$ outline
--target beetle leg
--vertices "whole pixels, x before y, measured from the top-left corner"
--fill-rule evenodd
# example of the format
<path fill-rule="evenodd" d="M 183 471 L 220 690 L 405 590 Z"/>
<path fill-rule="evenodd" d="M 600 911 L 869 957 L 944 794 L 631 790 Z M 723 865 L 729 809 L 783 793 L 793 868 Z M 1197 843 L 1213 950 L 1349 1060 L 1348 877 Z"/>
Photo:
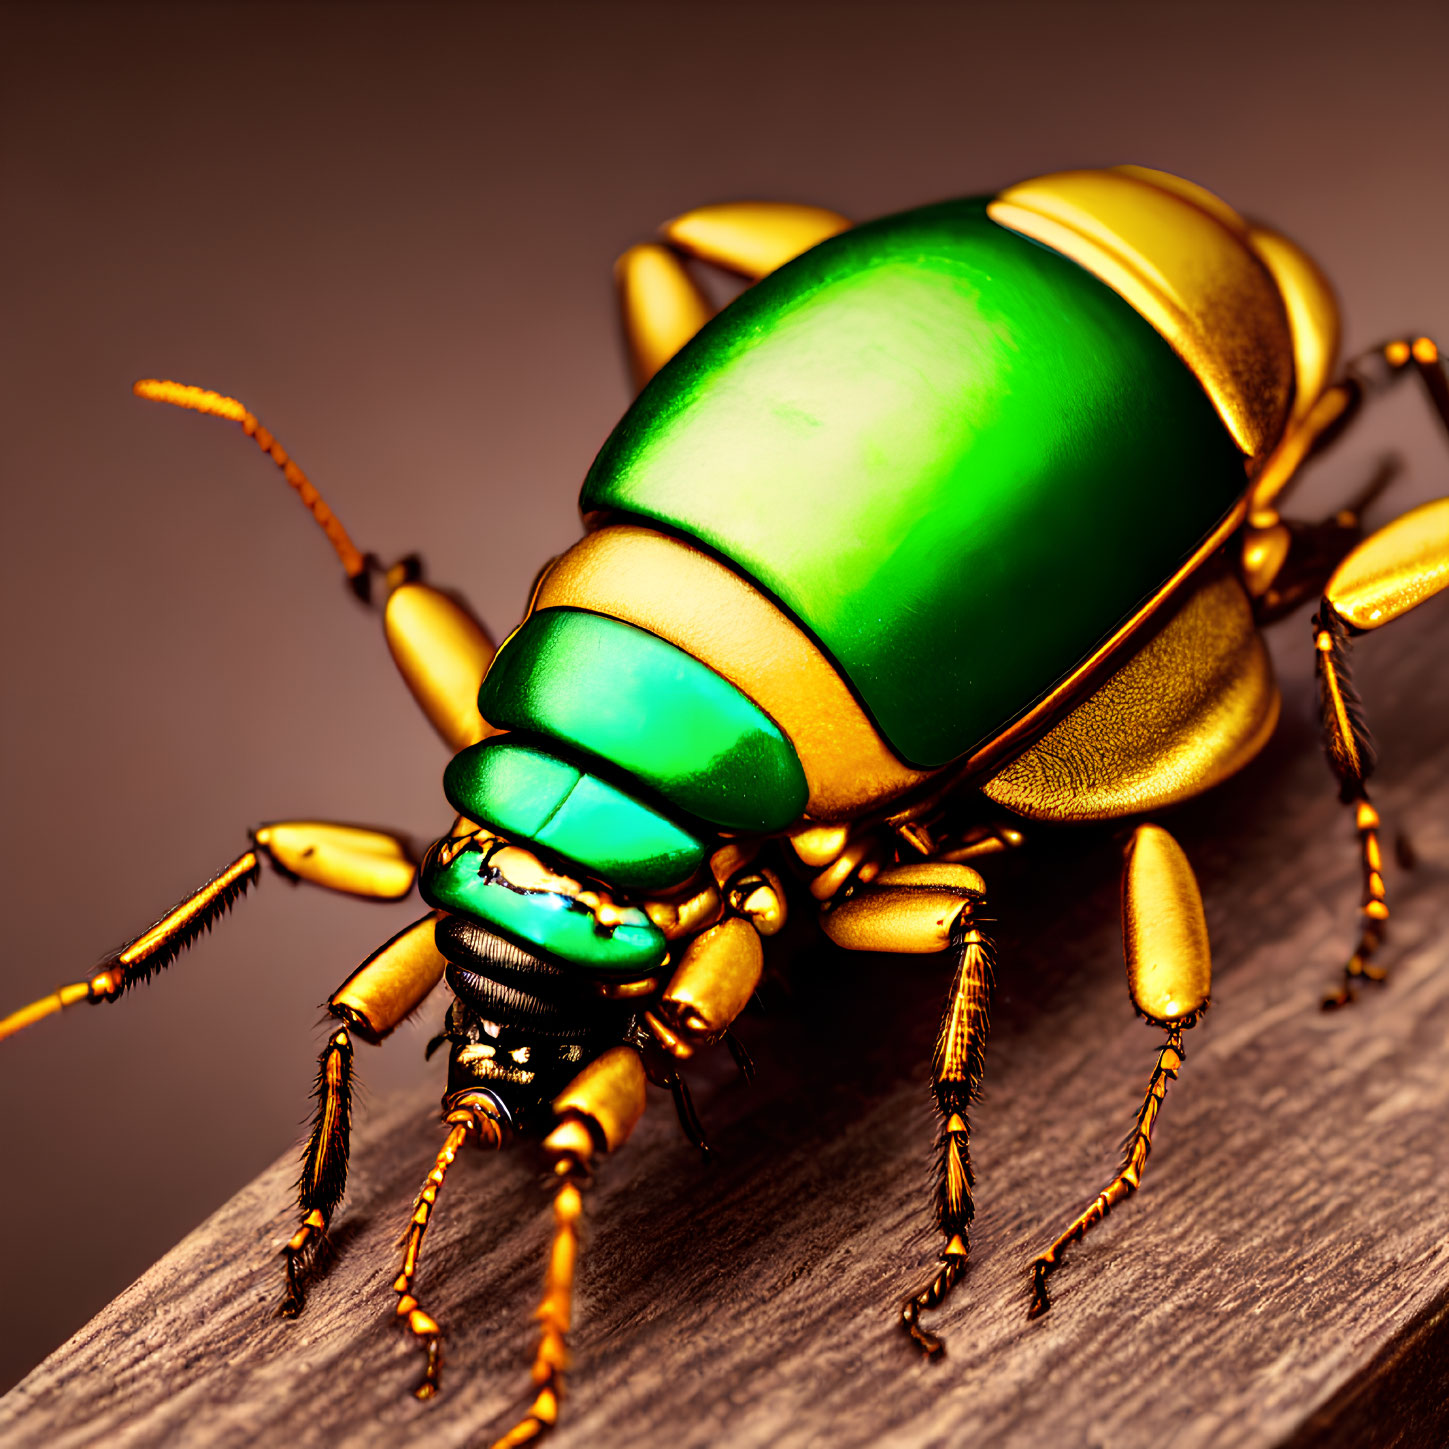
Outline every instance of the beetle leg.
<path fill-rule="evenodd" d="M 43 1018 L 82 1001 L 113 1001 L 171 963 L 200 935 L 209 930 L 258 879 L 263 858 L 284 875 L 354 896 L 383 900 L 399 900 L 411 891 L 416 872 L 415 853 L 403 837 L 359 827 L 310 822 L 266 825 L 253 832 L 253 846 L 158 920 L 154 925 L 101 964 L 89 980 L 67 985 L 0 1020 L 0 1041 Z"/>
<path fill-rule="evenodd" d="M 1276 521 L 1276 506 L 1298 480 L 1303 463 L 1332 444 L 1356 418 L 1364 401 L 1383 395 L 1405 377 L 1415 375 L 1420 379 L 1429 401 L 1445 429 L 1449 432 L 1449 378 L 1444 357 L 1432 338 L 1398 338 L 1364 352 L 1347 364 L 1344 377 L 1323 392 L 1306 415 L 1289 431 L 1255 479 L 1250 499 L 1250 520 L 1254 528 L 1266 528 Z"/>
<path fill-rule="evenodd" d="M 1140 825 L 1128 845 L 1123 881 L 1123 937 L 1130 992 L 1135 1008 L 1149 1023 L 1166 1029 L 1168 1039 L 1160 1049 L 1144 1100 L 1124 1147 L 1122 1163 L 1116 1175 L 1065 1231 L 1032 1262 L 1032 1318 L 1051 1308 L 1046 1286 L 1048 1276 L 1060 1267 L 1065 1248 L 1078 1241 L 1139 1186 L 1151 1146 L 1151 1135 L 1170 1081 L 1175 1079 L 1185 1057 L 1181 1035 L 1209 1005 L 1210 953 L 1200 894 L 1191 867 L 1174 839 L 1158 826 Z"/>
<path fill-rule="evenodd" d="M 1151 1145 L 1151 1134 L 1166 1094 L 1168 1082 L 1175 1079 L 1185 1058 L 1180 1030 L 1172 1028 L 1158 1055 L 1145 1097 L 1132 1129 L 1123 1145 L 1122 1164 L 1117 1174 L 1092 1202 L 1052 1244 L 1032 1262 L 1032 1300 L 1028 1315 L 1036 1318 L 1050 1309 L 1050 1301 L 1046 1287 L 1047 1276 L 1060 1267 L 1065 1248 L 1082 1239 L 1089 1230 L 1103 1219 L 1115 1204 L 1131 1194 L 1139 1186 Z"/>
<path fill-rule="evenodd" d="M 988 1004 L 991 982 L 991 947 L 976 921 L 984 899 L 984 883 L 976 870 L 959 863 L 928 861 L 888 867 L 848 887 L 822 911 L 822 927 L 833 942 L 848 949 L 918 953 L 952 952 L 955 963 L 954 980 L 946 1002 L 933 1060 L 933 1090 L 942 1124 L 938 1144 L 936 1218 L 945 1240 L 939 1272 L 901 1306 L 899 1321 L 904 1331 L 930 1357 L 942 1353 L 941 1339 L 920 1326 L 920 1313 L 939 1306 L 964 1272 L 967 1263 L 969 1226 L 974 1214 L 967 1114 L 980 1086 L 988 1024 Z"/>
<path fill-rule="evenodd" d="M 1395 454 L 1384 457 L 1364 487 L 1330 517 L 1312 525 L 1273 517 L 1273 522 L 1247 528 L 1243 539 L 1242 564 L 1244 586 L 1254 601 L 1254 619 L 1261 627 L 1287 616 L 1308 600 L 1319 597 L 1331 574 L 1363 537 L 1362 516 L 1402 471 L 1403 461 Z"/>
<path fill-rule="evenodd" d="M 767 202 L 737 202 L 703 206 L 685 213 L 664 224 L 660 233 L 669 244 L 689 255 L 739 274 L 754 282 L 821 242 L 849 228 L 851 223 L 841 215 L 825 208 L 793 203 Z"/>
<path fill-rule="evenodd" d="M 984 934 L 972 923 L 970 906 L 963 907 L 952 927 L 951 946 L 959 962 L 937 1039 L 933 1063 L 933 1091 L 943 1123 L 938 1141 L 939 1158 L 936 1198 L 936 1221 L 946 1241 L 941 1253 L 942 1266 L 935 1276 L 900 1307 L 901 1327 L 929 1357 L 936 1357 L 944 1350 L 940 1338 L 919 1325 L 920 1312 L 939 1307 L 965 1271 L 969 1246 L 969 1226 L 974 1216 L 973 1177 L 969 1154 L 969 1107 L 979 1093 L 989 1021 L 988 1008 L 991 979 L 991 952 Z"/>
<path fill-rule="evenodd" d="M 635 386 L 640 388 L 711 319 L 716 311 L 681 259 L 686 255 L 754 280 L 774 270 L 813 245 L 850 226 L 844 217 L 822 208 L 785 203 L 760 202 L 715 205 L 698 208 L 673 219 L 661 228 L 662 242 L 631 246 L 614 265 L 625 340 Z"/>
<path fill-rule="evenodd" d="M 677 254 L 671 248 L 654 242 L 631 247 L 615 262 L 615 278 L 625 342 L 635 386 L 639 389 L 714 315 L 714 309 Z"/>
<path fill-rule="evenodd" d="M 400 1297 L 394 1313 L 426 1352 L 424 1376 L 413 1392 L 418 1399 L 432 1398 L 438 1390 L 442 1361 L 441 1345 L 442 1331 L 436 1320 L 421 1308 L 413 1290 L 422 1245 L 436 1200 L 447 1174 L 462 1147 L 470 1141 L 495 1149 L 503 1144 L 502 1128 L 483 1094 L 476 1093 L 456 1103 L 445 1119 L 450 1128 L 432 1169 L 419 1192 L 404 1241 L 403 1265 L 393 1287 Z"/>
<path fill-rule="evenodd" d="M 554 1232 L 542 1301 L 535 1315 L 541 1326 L 530 1375 L 538 1392 L 525 1415 L 492 1449 L 513 1449 L 540 1437 L 556 1424 L 563 1391 L 563 1374 L 568 1365 L 566 1337 L 571 1325 L 572 1296 L 578 1245 L 577 1224 L 582 1212 L 581 1190 L 588 1180 L 590 1164 L 596 1152 L 616 1150 L 629 1136 L 644 1110 L 646 1074 L 639 1054 L 629 1045 L 611 1048 L 582 1071 L 552 1103 L 559 1122 L 543 1141 L 544 1152 L 552 1159 L 557 1189 L 554 1201 Z"/>
<path fill-rule="evenodd" d="M 586 1177 L 586 1160 L 568 1152 L 558 1156 L 555 1166 L 559 1184 L 553 1203 L 554 1233 L 549 1258 L 544 1296 L 535 1315 L 542 1327 L 530 1374 L 538 1392 L 523 1419 L 493 1445 L 493 1449 L 511 1449 L 539 1438 L 556 1424 L 563 1390 L 563 1372 L 568 1366 L 566 1336 L 570 1328 L 574 1277 L 578 1248 L 577 1222 L 582 1213 L 581 1189 Z"/>
<path fill-rule="evenodd" d="M 934 859 L 953 862 L 964 862 L 1020 848 L 1026 842 L 1023 833 L 1013 825 L 1000 822 L 972 827 L 960 836 L 944 840 L 934 854 Z"/>
<path fill-rule="evenodd" d="M 1385 972 L 1373 962 L 1388 920 L 1376 810 L 1369 801 L 1366 784 L 1375 762 L 1374 746 L 1350 672 L 1350 637 L 1388 624 L 1449 585 L 1449 497 L 1414 508 L 1361 542 L 1340 564 L 1326 586 L 1321 607 L 1313 622 L 1325 749 L 1344 802 L 1355 807 L 1364 882 L 1359 940 L 1345 967 L 1342 982 L 1325 997 L 1324 1007 L 1338 1007 L 1353 999 L 1355 986 L 1362 980 L 1382 980 Z"/>
<path fill-rule="evenodd" d="M 285 1317 L 297 1317 L 305 1303 L 305 1285 L 324 1243 L 331 1216 L 344 1195 L 349 1158 L 353 1079 L 353 1047 L 347 1027 L 339 1025 L 329 1038 L 320 1058 L 315 1096 L 317 1104 L 297 1186 L 299 1205 L 303 1215 L 299 1228 L 283 1249 L 287 1292 L 278 1312 Z"/>
<path fill-rule="evenodd" d="M 304 1307 L 306 1282 L 324 1245 L 332 1216 L 343 1197 L 347 1179 L 353 1087 L 353 1034 L 377 1044 L 420 1005 L 442 978 L 447 963 L 434 944 L 435 915 L 431 913 L 399 933 L 366 960 L 332 996 L 327 1007 L 337 1023 L 322 1051 L 315 1093 L 317 1104 L 296 1187 L 302 1223 L 283 1249 L 287 1290 L 279 1311 L 283 1317 L 296 1317 Z"/>

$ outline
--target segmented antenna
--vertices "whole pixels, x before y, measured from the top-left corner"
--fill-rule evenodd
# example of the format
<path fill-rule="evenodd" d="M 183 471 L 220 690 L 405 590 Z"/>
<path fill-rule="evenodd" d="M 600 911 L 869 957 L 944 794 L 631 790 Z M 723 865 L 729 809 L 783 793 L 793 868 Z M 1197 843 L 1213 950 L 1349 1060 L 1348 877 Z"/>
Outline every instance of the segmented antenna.
<path fill-rule="evenodd" d="M 315 487 L 273 436 L 240 401 L 207 389 L 166 380 L 144 379 L 133 384 L 133 392 L 137 396 L 237 422 L 280 469 L 331 543 L 355 592 L 366 599 L 368 578 L 368 560 L 356 547 L 340 522 Z"/>

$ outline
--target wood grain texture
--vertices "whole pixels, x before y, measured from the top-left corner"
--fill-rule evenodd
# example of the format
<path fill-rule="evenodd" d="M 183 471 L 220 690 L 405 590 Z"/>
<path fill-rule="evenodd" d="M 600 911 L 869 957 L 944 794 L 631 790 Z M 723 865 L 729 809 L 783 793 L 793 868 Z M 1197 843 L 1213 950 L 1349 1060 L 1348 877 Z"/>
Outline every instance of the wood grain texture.
<path fill-rule="evenodd" d="M 1142 1192 L 1068 1255 L 1048 1317 L 1029 1324 L 1027 1262 L 1109 1177 L 1159 1039 L 1131 1015 L 1120 965 L 1116 836 L 1056 833 L 989 878 L 1001 957 L 985 1094 L 973 1118 L 979 1208 L 970 1271 L 948 1310 L 935 1316 L 949 1350 L 941 1363 L 919 1362 L 894 1326 L 894 1304 L 930 1270 L 928 1058 L 946 974 L 930 959 L 852 958 L 824 947 L 801 950 L 792 992 L 742 1032 L 762 1069 L 748 1088 L 724 1061 L 702 1062 L 693 1077 L 718 1160 L 706 1168 L 681 1138 L 663 1095 L 588 1197 L 570 1392 L 556 1445 L 947 1444 L 1129 1446 L 1428 1444 L 1449 1440 L 1449 820 L 1449 609 L 1438 607 L 1360 645 L 1360 682 L 1383 749 L 1377 797 L 1387 828 L 1412 831 L 1420 865 L 1390 872 L 1392 983 L 1337 1015 L 1316 1008 L 1354 933 L 1358 880 L 1352 821 L 1338 805 L 1314 736 L 1308 629 L 1301 616 L 1287 623 L 1285 723 L 1262 758 L 1214 795 L 1164 817 L 1193 859 L 1204 889 L 1216 965 L 1213 1011 L 1187 1037 L 1187 1067 L 1169 1094 Z M 549 1216 L 537 1157 L 468 1155 L 448 1179 L 425 1251 L 420 1294 L 448 1332 L 443 1395 L 426 1406 L 408 1396 L 419 1363 L 391 1316 L 397 1240 L 441 1136 L 431 1101 L 391 1100 L 364 1112 L 333 1265 L 297 1323 L 275 1318 L 294 1160 L 280 1161 L 200 1227 L 0 1402 L 0 1438 L 8 1445 L 480 1445 L 510 1425 L 526 1402 L 532 1311 L 541 1282 Z"/>

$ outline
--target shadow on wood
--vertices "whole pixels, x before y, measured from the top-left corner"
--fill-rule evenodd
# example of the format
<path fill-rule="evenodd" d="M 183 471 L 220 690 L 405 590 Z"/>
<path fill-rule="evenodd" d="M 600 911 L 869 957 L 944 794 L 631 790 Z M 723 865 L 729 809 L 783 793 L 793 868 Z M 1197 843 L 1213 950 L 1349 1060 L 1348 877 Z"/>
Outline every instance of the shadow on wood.
<path fill-rule="evenodd" d="M 776 1445 L 894 1443 L 1126 1446 L 1420 1444 L 1445 1437 L 1445 1297 L 1449 1284 L 1449 697 L 1449 612 L 1439 608 L 1364 645 L 1359 676 L 1383 749 L 1377 798 L 1388 825 L 1413 832 L 1421 865 L 1390 876 L 1392 983 L 1336 1015 L 1316 1007 L 1352 939 L 1359 881 L 1351 818 L 1338 805 L 1314 736 L 1307 669 L 1290 676 L 1284 726 L 1262 758 L 1229 786 L 1169 817 L 1203 883 L 1216 964 L 1213 1011 L 1188 1037 L 1186 1070 L 1169 1095 L 1143 1191 L 1067 1257 L 1049 1317 L 1029 1324 L 1027 1262 L 1109 1177 L 1150 1067 L 1158 1036 L 1132 1017 L 1119 962 L 1117 853 L 1112 833 L 1051 836 L 989 879 L 1002 956 L 985 1092 L 974 1122 L 980 1212 L 968 1278 L 936 1322 L 948 1341 L 944 1362 L 921 1363 L 894 1326 L 894 1305 L 930 1267 L 928 1056 L 945 977 L 927 958 L 855 958 L 811 945 L 770 1017 L 743 1025 L 761 1076 L 746 1088 L 726 1060 L 703 1062 L 694 1081 L 718 1161 L 706 1168 L 679 1135 L 663 1095 L 588 1197 L 570 1392 L 556 1444 Z M 408 1395 L 420 1365 L 392 1318 L 397 1239 L 441 1137 L 432 1101 L 391 1101 L 363 1116 L 334 1260 L 300 1321 L 280 1321 L 280 1245 L 292 1230 L 290 1157 L 264 1173 L 38 1368 L 0 1404 L 6 1444 L 470 1445 L 490 1443 L 522 1410 L 549 1216 L 538 1161 L 528 1150 L 465 1157 L 449 1179 L 424 1256 L 420 1293 L 447 1332 L 443 1395 L 426 1405 Z M 1286 633 L 1307 664 L 1308 630 L 1295 620 Z"/>

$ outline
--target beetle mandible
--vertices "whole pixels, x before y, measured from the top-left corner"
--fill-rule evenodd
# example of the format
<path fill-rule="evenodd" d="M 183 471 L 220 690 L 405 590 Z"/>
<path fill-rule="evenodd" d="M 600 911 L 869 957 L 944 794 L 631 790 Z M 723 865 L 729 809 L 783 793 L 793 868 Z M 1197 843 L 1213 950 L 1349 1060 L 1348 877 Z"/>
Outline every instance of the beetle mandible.
<path fill-rule="evenodd" d="M 670 1088 L 685 1132 L 703 1142 L 680 1068 L 696 1051 L 721 1043 L 749 1066 L 729 1027 L 752 997 L 789 900 L 816 908 L 826 937 L 846 949 L 946 954 L 953 972 L 936 1047 L 938 1272 L 900 1306 L 900 1326 L 927 1355 L 942 1347 L 922 1321 L 965 1273 L 973 1209 L 968 1114 L 982 1077 L 992 962 L 981 867 L 1050 824 L 1140 818 L 1211 788 L 1252 759 L 1275 729 L 1280 703 L 1259 629 L 1311 598 L 1325 751 L 1359 835 L 1364 884 L 1359 935 L 1328 1006 L 1383 974 L 1375 958 L 1388 916 L 1369 779 L 1374 753 L 1348 668 L 1350 643 L 1449 586 L 1449 498 L 1425 504 L 1366 538 L 1359 520 L 1378 483 L 1322 524 L 1285 521 L 1278 508 L 1305 461 L 1340 436 L 1366 399 L 1413 374 L 1449 428 L 1449 380 L 1432 340 L 1396 338 L 1338 369 L 1338 314 L 1329 287 L 1303 251 L 1187 180 L 1132 166 L 1061 173 L 856 226 L 823 208 L 759 203 L 705 207 L 676 218 L 617 264 L 627 342 L 640 392 L 584 480 L 585 537 L 541 572 L 523 621 L 499 649 L 460 601 L 427 583 L 415 558 L 386 567 L 362 552 L 279 442 L 236 400 L 177 382 L 138 382 L 137 394 L 237 421 L 286 474 L 333 546 L 355 593 L 380 608 L 389 648 L 411 692 L 454 753 L 443 782 L 456 822 L 419 860 L 400 835 L 305 820 L 261 826 L 239 857 L 94 972 L 0 1021 L 0 1039 L 73 1003 L 111 1001 L 167 965 L 271 866 L 284 875 L 361 897 L 399 900 L 417 887 L 430 911 L 371 955 L 334 993 L 299 1190 L 300 1224 L 284 1250 L 284 1313 L 297 1314 L 347 1181 L 355 1040 L 378 1044 L 447 979 L 445 1138 L 406 1232 L 395 1313 L 425 1357 L 419 1397 L 438 1391 L 443 1333 L 416 1293 L 422 1243 L 449 1168 L 462 1148 L 538 1139 L 555 1172 L 554 1226 L 528 1412 L 499 1444 L 527 1443 L 558 1420 L 582 1198 L 593 1163 L 624 1143 L 643 1111 L 646 1080 Z M 1210 955 L 1200 896 L 1187 858 L 1166 830 L 1143 819 L 1130 836 L 1123 875 L 1124 947 L 1133 1006 L 1165 1036 L 1118 1173 L 1031 1265 L 1031 1314 L 1045 1313 L 1062 1254 L 1139 1185 L 1159 1110 L 1185 1059 L 1184 1035 L 1209 1003 Z M 752 284 L 716 316 L 690 268 L 720 266 Z"/>

